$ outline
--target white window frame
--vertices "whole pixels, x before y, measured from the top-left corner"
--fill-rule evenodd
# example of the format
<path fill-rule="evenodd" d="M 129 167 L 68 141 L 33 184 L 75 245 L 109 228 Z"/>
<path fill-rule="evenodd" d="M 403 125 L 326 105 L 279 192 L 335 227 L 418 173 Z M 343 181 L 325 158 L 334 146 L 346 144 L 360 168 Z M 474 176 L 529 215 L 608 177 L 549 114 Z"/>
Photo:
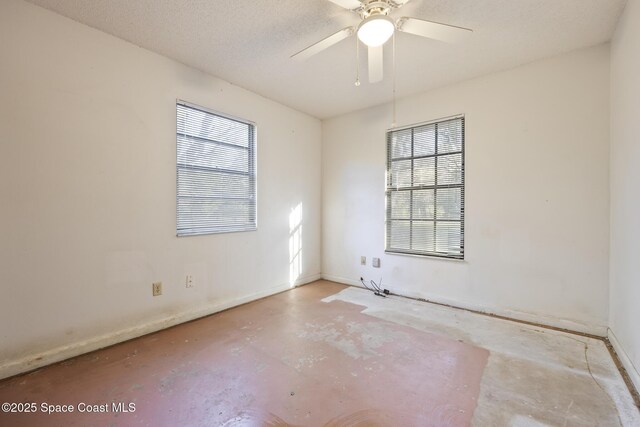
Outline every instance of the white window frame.
<path fill-rule="evenodd" d="M 386 180 L 385 203 L 385 253 L 416 256 L 442 258 L 458 260 L 464 260 L 465 254 L 465 145 L 466 134 L 464 114 L 434 120 L 399 128 L 388 129 L 386 135 Z M 434 210 L 433 219 L 426 220 L 434 224 L 434 251 L 410 249 L 412 245 L 410 236 L 409 248 L 391 247 L 391 223 L 397 218 L 392 218 L 392 210 L 391 203 L 393 191 L 411 191 L 410 206 L 411 215 L 409 220 L 403 219 L 401 221 L 408 221 L 410 225 L 409 235 L 412 236 L 414 222 L 419 220 L 413 220 L 413 190 L 434 189 Z M 437 206 L 437 190 L 449 188 L 460 188 L 460 220 L 450 220 L 438 219 Z M 461 151 L 438 153 L 438 133 L 437 128 L 439 124 L 453 121 L 460 120 L 462 128 L 461 143 Z M 459 252 L 437 252 L 436 248 L 437 222 L 460 222 L 460 245 Z M 461 172 L 461 184 L 454 184 L 438 185 L 438 170 L 437 165 L 438 158 L 459 153 L 462 159 Z M 435 125 L 435 154 L 422 156 L 413 156 L 413 150 L 414 141 L 413 132 L 416 128 Z M 429 157 L 435 158 L 434 175 L 435 181 L 434 185 L 414 185 L 414 160 Z M 392 161 L 398 161 L 398 159 L 405 160 L 411 160 L 411 185 L 401 187 L 392 185 Z M 411 130 L 411 156 L 393 159 L 392 146 L 392 133 Z"/>
<path fill-rule="evenodd" d="M 257 231 L 257 127 L 254 122 L 229 115 L 204 107 L 178 99 L 176 103 L 176 230 L 177 236 L 186 236 L 227 233 L 251 231 Z M 241 224 L 233 223 L 229 225 L 209 226 L 195 224 L 189 227 L 181 227 L 180 200 L 192 197 L 180 194 L 179 174 L 181 169 L 195 169 L 195 167 L 179 163 L 179 136 L 187 137 L 211 143 L 230 146 L 234 145 L 224 141 L 217 141 L 196 136 L 190 136 L 178 132 L 178 116 L 180 107 L 196 110 L 216 117 L 247 125 L 249 138 L 246 149 L 248 151 L 247 158 L 247 172 L 238 172 L 226 171 L 222 169 L 208 168 L 209 171 L 214 171 L 221 175 L 243 174 L 247 176 L 249 189 L 246 198 L 239 198 L 235 200 L 249 200 L 249 214 L 246 222 Z M 207 196 L 203 198 L 210 200 L 223 200 L 225 197 Z"/>

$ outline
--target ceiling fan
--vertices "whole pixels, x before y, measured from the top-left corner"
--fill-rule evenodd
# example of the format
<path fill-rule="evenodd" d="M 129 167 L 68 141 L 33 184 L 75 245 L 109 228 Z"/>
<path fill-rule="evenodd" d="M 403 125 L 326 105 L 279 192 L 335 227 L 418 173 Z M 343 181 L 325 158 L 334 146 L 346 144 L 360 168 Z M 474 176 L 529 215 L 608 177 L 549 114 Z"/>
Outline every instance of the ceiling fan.
<path fill-rule="evenodd" d="M 393 35 L 395 30 L 432 39 L 448 42 L 455 42 L 460 41 L 473 32 L 469 29 L 410 17 L 402 17 L 395 20 L 389 16 L 392 11 L 405 5 L 409 0 L 328 0 L 333 3 L 360 15 L 362 20 L 358 26 L 347 27 L 312 45 L 295 54 L 291 58 L 304 60 L 326 49 L 351 36 L 357 34 L 358 39 L 368 47 L 368 59 L 369 83 L 376 83 L 383 79 L 383 46 Z"/>

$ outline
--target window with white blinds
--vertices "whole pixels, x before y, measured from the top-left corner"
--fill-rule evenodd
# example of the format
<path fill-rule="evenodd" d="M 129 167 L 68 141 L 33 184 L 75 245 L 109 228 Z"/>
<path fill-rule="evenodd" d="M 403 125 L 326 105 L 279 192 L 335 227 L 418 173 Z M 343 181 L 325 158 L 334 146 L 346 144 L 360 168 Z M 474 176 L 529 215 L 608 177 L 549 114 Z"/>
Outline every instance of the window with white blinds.
<path fill-rule="evenodd" d="M 177 236 L 256 230 L 257 226 L 256 216 L 256 131 L 253 123 L 222 115 L 182 101 L 177 101 Z"/>
<path fill-rule="evenodd" d="M 464 259 L 464 117 L 457 117 L 406 128 L 388 131 L 387 138 L 386 230 L 386 251 L 393 253 L 434 256 L 458 259 Z"/>

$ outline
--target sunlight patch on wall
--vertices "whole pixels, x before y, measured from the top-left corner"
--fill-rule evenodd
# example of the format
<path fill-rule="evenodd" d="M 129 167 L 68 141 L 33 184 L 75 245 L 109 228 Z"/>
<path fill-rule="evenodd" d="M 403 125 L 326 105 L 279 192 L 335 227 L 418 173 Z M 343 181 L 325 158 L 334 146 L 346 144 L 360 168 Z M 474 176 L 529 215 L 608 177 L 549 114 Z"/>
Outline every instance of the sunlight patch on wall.
<path fill-rule="evenodd" d="M 293 287 L 300 276 L 302 269 L 302 203 L 299 203 L 291 212 L 289 216 L 289 225 L 290 229 L 289 242 L 289 254 L 290 286 Z"/>

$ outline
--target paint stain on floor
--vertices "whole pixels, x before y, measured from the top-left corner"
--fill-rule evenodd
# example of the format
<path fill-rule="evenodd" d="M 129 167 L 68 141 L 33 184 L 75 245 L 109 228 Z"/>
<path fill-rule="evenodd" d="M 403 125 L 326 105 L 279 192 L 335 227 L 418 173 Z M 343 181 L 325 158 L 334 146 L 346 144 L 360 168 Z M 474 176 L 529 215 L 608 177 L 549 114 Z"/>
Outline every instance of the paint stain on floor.
<path fill-rule="evenodd" d="M 81 402 L 90 405 L 134 404 L 135 412 L 114 412 L 50 414 L 0 414 L 0 425 L 22 426 L 35 425 L 127 425 L 171 426 L 182 425 L 263 426 L 466 426 L 471 424 L 481 390 L 481 381 L 490 352 L 472 343 L 461 342 L 458 338 L 429 332 L 365 314 L 363 305 L 337 300 L 322 302 L 323 298 L 344 290 L 345 286 L 324 282 L 319 282 L 48 367 L 0 382 L 0 401 L 77 405 Z"/>

